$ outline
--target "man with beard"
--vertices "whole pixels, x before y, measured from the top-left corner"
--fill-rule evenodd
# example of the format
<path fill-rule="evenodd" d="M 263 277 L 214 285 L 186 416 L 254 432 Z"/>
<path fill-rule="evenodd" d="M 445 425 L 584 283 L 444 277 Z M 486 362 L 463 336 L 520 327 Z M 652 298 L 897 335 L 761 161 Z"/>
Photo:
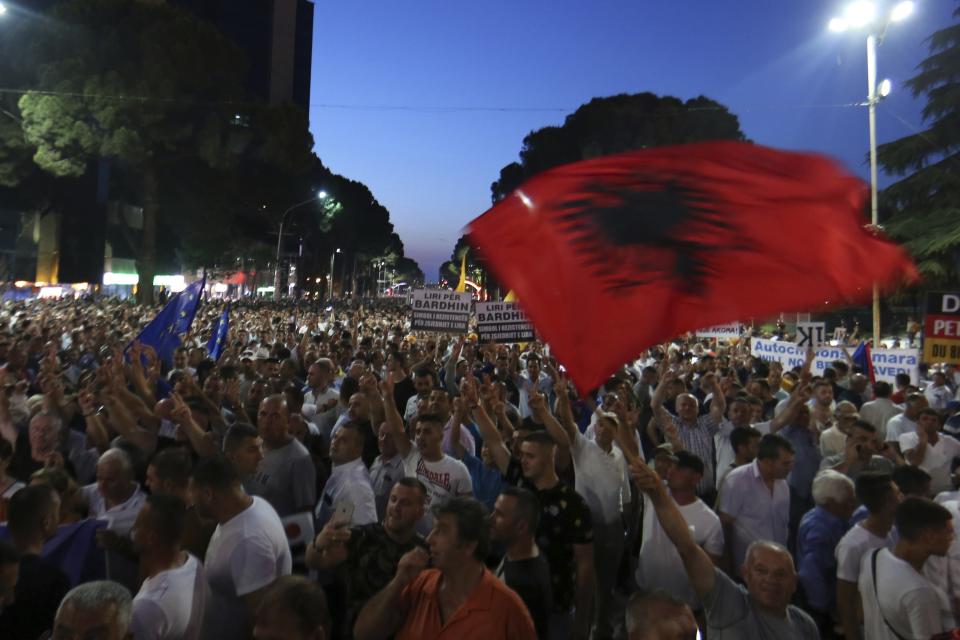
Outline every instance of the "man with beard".
<path fill-rule="evenodd" d="M 349 527 L 349 523 L 335 520 L 328 523 L 307 549 L 306 561 L 309 569 L 328 570 L 343 565 L 347 568 L 343 573 L 347 582 L 347 616 L 342 622 L 351 628 L 363 604 L 389 583 L 396 571 L 400 558 L 407 552 L 418 546 L 426 549 L 424 538 L 416 532 L 417 522 L 422 518 L 425 510 L 426 489 L 418 479 L 400 478 L 392 487 L 382 522 Z"/>

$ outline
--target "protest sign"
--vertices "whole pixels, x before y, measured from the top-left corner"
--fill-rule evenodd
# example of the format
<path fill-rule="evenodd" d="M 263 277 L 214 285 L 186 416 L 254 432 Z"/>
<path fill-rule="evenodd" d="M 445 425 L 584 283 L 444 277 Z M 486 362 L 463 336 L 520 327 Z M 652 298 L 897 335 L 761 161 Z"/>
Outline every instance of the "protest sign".
<path fill-rule="evenodd" d="M 918 349 L 873 349 L 871 354 L 876 380 L 894 383 L 896 374 L 903 373 L 910 375 L 912 384 L 918 384 L 920 355 Z M 751 355 L 769 361 L 780 362 L 786 370 L 804 364 L 806 349 L 791 342 L 754 338 L 751 343 Z M 816 350 L 811 372 L 815 375 L 822 375 L 824 369 L 836 360 L 847 361 L 841 347 L 824 346 Z"/>
<path fill-rule="evenodd" d="M 477 324 L 480 342 L 514 343 L 529 342 L 535 340 L 534 329 L 516 302 L 478 302 L 476 306 Z"/>
<path fill-rule="evenodd" d="M 420 289 L 412 292 L 412 306 L 411 331 L 431 331 L 453 333 L 467 333 L 472 307 L 472 294 L 468 293 L 437 290 Z"/>
<path fill-rule="evenodd" d="M 821 322 L 798 322 L 796 326 L 796 346 L 805 347 L 809 346 L 818 347 L 825 343 L 825 323 Z"/>
<path fill-rule="evenodd" d="M 937 363 L 960 364 L 960 293 L 929 292 L 927 295 L 923 342 L 924 349 L 923 358 L 924 362 L 932 364 Z"/>
<path fill-rule="evenodd" d="M 721 340 L 728 340 L 740 338 L 741 328 L 739 322 L 735 322 L 722 325 L 718 325 L 696 331 L 695 333 L 698 338 L 711 338 Z"/>

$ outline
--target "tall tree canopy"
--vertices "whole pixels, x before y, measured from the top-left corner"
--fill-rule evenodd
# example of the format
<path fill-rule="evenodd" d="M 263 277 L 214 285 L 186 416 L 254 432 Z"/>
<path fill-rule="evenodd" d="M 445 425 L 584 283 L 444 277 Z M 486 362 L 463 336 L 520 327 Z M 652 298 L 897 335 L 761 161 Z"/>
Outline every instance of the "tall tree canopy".
<path fill-rule="evenodd" d="M 38 72 L 38 88 L 25 94 L 19 101 L 25 139 L 35 147 L 34 161 L 43 169 L 57 176 L 81 176 L 91 162 L 102 158 L 111 159 L 128 179 L 133 201 L 143 208 L 143 232 L 137 261 L 141 282 L 152 282 L 155 271 L 157 231 L 161 202 L 161 174 L 178 164 L 198 161 L 211 168 L 229 165 L 236 107 L 230 103 L 241 99 L 242 68 L 238 67 L 239 52 L 213 27 L 164 3 L 122 0 L 77 0 L 56 6 L 50 20 L 37 21 L 30 50 Z M 141 302 L 152 301 L 152 286 L 139 287 Z"/>
<path fill-rule="evenodd" d="M 252 259 L 262 268 L 273 262 L 280 219 L 291 205 L 308 199 L 324 188 L 332 197 L 289 215 L 283 250 L 295 254 L 303 241 L 305 260 L 300 271 L 320 272 L 334 247 L 342 247 L 365 270 L 371 258 L 403 260 L 403 246 L 390 223 L 389 215 L 364 185 L 334 174 L 315 156 L 306 112 L 293 105 L 269 106 L 245 94 L 241 86 L 245 68 L 244 55 L 212 25 L 168 3 L 145 0 L 63 0 L 48 15 L 6 25 L 0 48 L 0 69 L 11 85 L 30 89 L 20 96 L 0 94 L 0 202 L 15 209 L 76 214 L 76 182 L 88 187 L 100 180 L 99 198 L 143 208 L 143 234 L 136 235 L 125 225 L 117 225 L 123 241 L 135 253 L 141 282 L 151 282 L 157 266 L 158 245 L 170 258 L 175 247 L 180 265 L 230 271 Z M 152 286 L 139 287 L 140 301 L 150 302 Z"/>
<path fill-rule="evenodd" d="M 713 140 L 744 140 L 745 136 L 740 128 L 739 119 L 720 103 L 702 96 L 687 100 L 645 92 L 637 94 L 625 94 L 593 99 L 568 116 L 562 126 L 548 126 L 532 132 L 523 139 L 519 162 L 510 163 L 501 169 L 499 177 L 491 186 L 492 202 L 497 202 L 512 192 L 525 181 L 538 173 L 560 165 L 591 158 L 650 147 Z M 466 251 L 470 271 L 482 270 L 482 266 L 469 249 L 465 237 L 460 237 L 450 260 L 440 266 L 440 278 L 449 280 L 459 274 L 461 256 Z"/>
<path fill-rule="evenodd" d="M 927 283 L 934 286 L 956 281 L 960 275 L 960 22 L 935 32 L 929 39 L 930 56 L 920 63 L 918 74 L 907 82 L 915 97 L 926 96 L 926 105 L 923 112 L 926 129 L 881 146 L 878 150 L 879 161 L 887 172 L 904 177 L 883 191 L 881 204 L 886 228 L 891 236 L 902 241 L 915 257 Z M 960 20 L 960 7 L 954 13 L 954 17 Z"/>

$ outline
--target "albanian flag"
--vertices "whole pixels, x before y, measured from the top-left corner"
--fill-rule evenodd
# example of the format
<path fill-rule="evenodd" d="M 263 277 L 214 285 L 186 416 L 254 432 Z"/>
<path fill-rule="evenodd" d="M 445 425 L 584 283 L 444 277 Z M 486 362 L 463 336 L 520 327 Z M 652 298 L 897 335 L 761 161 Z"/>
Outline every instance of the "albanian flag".
<path fill-rule="evenodd" d="M 824 156 L 784 152 L 746 143 L 722 141 L 629 152 L 561 166 L 535 176 L 469 225 L 469 239 L 506 289 L 513 289 L 530 319 L 582 393 L 597 386 L 622 365 L 649 347 L 692 330 L 737 320 L 861 301 L 870 297 L 874 281 L 886 285 L 919 277 L 905 250 L 865 230 L 864 206 L 867 193 L 864 183 Z"/>

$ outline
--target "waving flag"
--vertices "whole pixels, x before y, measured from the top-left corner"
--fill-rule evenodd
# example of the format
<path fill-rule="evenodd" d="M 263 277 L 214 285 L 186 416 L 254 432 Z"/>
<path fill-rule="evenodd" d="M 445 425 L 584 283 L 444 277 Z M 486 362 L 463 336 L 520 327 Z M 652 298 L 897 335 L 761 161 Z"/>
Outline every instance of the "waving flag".
<path fill-rule="evenodd" d="M 208 355 L 215 361 L 217 361 L 226 345 L 229 328 L 229 320 L 230 302 L 228 302 L 224 310 L 218 319 L 207 346 Z"/>
<path fill-rule="evenodd" d="M 851 358 L 854 364 L 859 368 L 863 375 L 867 376 L 871 384 L 876 381 L 872 362 L 871 348 L 867 342 L 862 341 L 853 354 Z"/>
<path fill-rule="evenodd" d="M 874 281 L 884 286 L 919 277 L 905 250 L 867 231 L 864 214 L 865 184 L 823 156 L 784 152 L 741 142 L 719 141 L 630 152 L 566 165 L 538 174 L 469 225 L 469 239 L 501 283 L 515 292 L 525 312 L 583 393 L 599 385 L 622 364 L 653 345 L 692 330 L 740 319 L 862 301 L 870 297 Z"/>
<path fill-rule="evenodd" d="M 169 366 L 172 362 L 172 356 L 177 347 L 181 345 L 189 330 L 198 308 L 205 283 L 205 273 L 202 279 L 191 284 L 167 303 L 163 309 L 141 332 L 137 339 L 143 344 L 152 346 L 156 351 L 159 358 Z"/>

